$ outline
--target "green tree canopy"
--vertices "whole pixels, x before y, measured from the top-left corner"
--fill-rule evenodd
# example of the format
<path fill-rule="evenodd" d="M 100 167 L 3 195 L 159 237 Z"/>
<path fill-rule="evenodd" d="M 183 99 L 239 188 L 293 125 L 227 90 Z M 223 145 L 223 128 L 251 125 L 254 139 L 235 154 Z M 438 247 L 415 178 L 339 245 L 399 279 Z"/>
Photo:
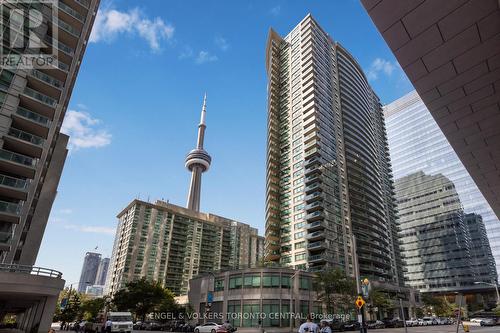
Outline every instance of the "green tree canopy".
<path fill-rule="evenodd" d="M 144 278 L 133 281 L 127 283 L 124 289 L 119 290 L 113 297 L 113 303 L 116 307 L 118 311 L 128 311 L 132 312 L 144 322 L 146 315 L 154 311 L 158 311 L 166 309 L 172 309 L 175 302 L 173 293 L 161 286 L 161 284 L 155 281 L 149 281 Z"/>
<path fill-rule="evenodd" d="M 354 302 L 355 290 L 356 287 L 354 279 L 346 275 L 344 271 L 338 268 L 336 269 L 327 270 L 317 273 L 313 281 L 313 287 L 318 295 L 318 299 L 324 302 L 329 313 L 333 313 L 336 306 L 341 306 L 344 310 L 351 305 L 350 303 Z"/>
<path fill-rule="evenodd" d="M 100 311 L 104 309 L 105 305 L 105 301 L 104 298 L 97 298 L 93 299 L 84 300 L 81 307 L 83 314 L 83 318 L 86 320 L 94 320 L 98 315 Z"/>

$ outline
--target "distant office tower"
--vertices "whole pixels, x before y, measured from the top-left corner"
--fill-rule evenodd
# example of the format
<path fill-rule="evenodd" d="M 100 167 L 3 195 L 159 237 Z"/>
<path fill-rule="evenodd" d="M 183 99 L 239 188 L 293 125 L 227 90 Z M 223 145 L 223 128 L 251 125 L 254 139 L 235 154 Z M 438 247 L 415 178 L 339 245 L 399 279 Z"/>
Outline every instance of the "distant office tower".
<path fill-rule="evenodd" d="M 110 258 L 104 258 L 100 261 L 96 276 L 95 283 L 93 284 L 104 286 L 106 282 L 106 278 L 108 271 L 110 260 Z"/>
<path fill-rule="evenodd" d="M 97 273 L 100 265 L 101 259 L 101 254 L 91 252 L 87 252 L 85 256 L 82 268 L 78 287 L 78 291 L 82 293 L 86 291 L 87 286 L 95 284 Z"/>
<path fill-rule="evenodd" d="M 355 234 L 361 275 L 372 279 L 401 283 L 401 263 L 396 236 L 397 231 L 390 165 L 381 105 L 378 98 L 371 88 L 359 64 L 345 49 L 324 32 L 311 15 L 307 15 L 284 39 L 271 29 L 267 42 L 266 63 L 268 78 L 268 132 L 266 204 L 266 260 L 312 271 L 320 270 L 326 267 L 340 267 L 353 274 L 351 234 Z"/>
<path fill-rule="evenodd" d="M 477 214 L 481 216 L 486 228 L 492 253 L 496 261 L 496 266 L 500 267 L 500 222 L 464 167 L 433 118 L 416 92 L 412 92 L 384 107 L 390 151 L 395 180 L 421 170 L 428 175 L 434 175 L 441 174 L 450 180 L 454 184 L 465 213 L 472 214 Z"/>
<path fill-rule="evenodd" d="M 471 240 L 471 247 L 470 251 L 472 262 L 472 266 L 475 273 L 478 277 L 478 281 L 490 282 L 495 283 L 498 279 L 495 261 L 490 246 L 485 226 L 481 216 L 477 214 L 465 214 L 465 220 Z"/>
<path fill-rule="evenodd" d="M 188 290 L 189 280 L 199 274 L 221 270 L 256 266 L 262 260 L 264 238 L 257 235 L 257 229 L 242 223 L 212 214 L 197 212 L 161 201 L 151 203 L 134 200 L 118 215 L 119 221 L 105 290 L 106 294 L 114 293 L 125 285 L 125 283 L 142 277 L 160 282 L 177 295 L 185 295 Z"/>
<path fill-rule="evenodd" d="M 417 288 L 422 292 L 451 292 L 462 291 L 473 286 L 477 278 L 473 270 L 471 254 L 471 240 L 459 198 L 453 183 L 441 174 L 435 175 L 425 175 L 422 171 L 397 179 L 395 184 L 400 220 L 400 238 L 402 242 L 402 255 L 404 256 L 407 270 L 405 274 L 407 285 Z"/>
<path fill-rule="evenodd" d="M 0 90 L 0 267 L 0 314 L 17 313 L 17 329 L 27 332 L 45 332 L 49 330 L 58 296 L 65 282 L 61 277 L 61 273 L 47 269 L 36 270 L 36 274 L 30 274 L 31 268 L 35 263 L 55 196 L 67 153 L 68 136 L 59 132 L 66 112 L 92 27 L 99 2 L 98 0 L 12 1 L 1 1 Z M 23 62 L 35 54 L 43 66 L 36 68 L 29 62 Z M 27 297 L 27 291 L 37 297 Z M 43 61 L 57 58 L 57 62 Z"/>
<path fill-rule="evenodd" d="M 92 286 L 87 286 L 85 292 L 88 296 L 95 297 L 102 297 L 103 295 L 104 286 L 102 285 L 90 285 Z"/>

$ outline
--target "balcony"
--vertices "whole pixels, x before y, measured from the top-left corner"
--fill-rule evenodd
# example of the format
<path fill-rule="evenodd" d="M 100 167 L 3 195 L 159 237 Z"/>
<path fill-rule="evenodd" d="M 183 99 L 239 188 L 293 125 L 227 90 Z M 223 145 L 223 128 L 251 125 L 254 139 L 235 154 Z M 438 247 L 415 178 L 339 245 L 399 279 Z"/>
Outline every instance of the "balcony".
<path fill-rule="evenodd" d="M 12 223 L 19 223 L 19 221 L 20 217 L 19 217 L 22 206 L 20 203 L 7 202 L 2 200 L 0 200 L 0 221 Z"/>
<path fill-rule="evenodd" d="M 323 221 L 316 221 L 311 223 L 310 223 L 306 225 L 306 229 L 310 231 L 313 231 L 323 229 L 325 228 Z"/>
<path fill-rule="evenodd" d="M 311 222 L 324 219 L 324 213 L 321 211 L 316 211 L 312 213 L 306 215 L 305 219 L 309 222 Z"/>
<path fill-rule="evenodd" d="M 321 191 L 321 181 L 320 183 L 319 181 L 305 187 L 304 190 L 306 193 L 307 194 L 308 194 L 315 191 Z"/>
<path fill-rule="evenodd" d="M 14 174 L 29 178 L 34 178 L 35 172 L 35 168 L 37 160 L 33 158 L 3 149 L 0 149 L 0 168 L 5 171 Z"/>
<path fill-rule="evenodd" d="M 22 179 L 0 174 L 0 195 L 5 197 L 14 198 L 20 200 L 26 200 L 27 198 L 28 187 L 30 182 L 29 180 Z"/>
<path fill-rule="evenodd" d="M 322 198 L 322 192 L 318 191 L 311 194 L 306 195 L 305 198 L 306 203 L 310 203 L 317 200 L 321 200 Z"/>
<path fill-rule="evenodd" d="M 311 241 L 319 240 L 321 239 L 325 239 L 325 232 L 323 231 L 317 231 L 307 234 L 306 239 L 307 239 Z"/>
<path fill-rule="evenodd" d="M 60 97 L 63 86 L 63 82 L 57 79 L 50 75 L 49 75 L 42 71 L 33 69 L 28 77 L 29 86 L 33 88 L 36 91 L 42 91 L 49 97 L 54 99 L 58 99 Z"/>
<path fill-rule="evenodd" d="M 326 258 L 324 254 L 318 254 L 316 255 L 312 255 L 308 257 L 308 262 L 311 263 L 315 263 L 322 262 L 326 261 Z"/>
<path fill-rule="evenodd" d="M 306 205 L 305 208 L 308 213 L 311 212 L 321 210 L 323 209 L 323 206 L 321 201 L 316 201 L 312 203 Z"/>
<path fill-rule="evenodd" d="M 25 130 L 30 133 L 32 133 L 40 137 L 46 138 L 48 133 L 51 122 L 49 118 L 39 115 L 39 114 L 29 110 L 22 107 L 18 107 L 15 113 L 12 114 L 13 123 L 13 127 Z"/>
<path fill-rule="evenodd" d="M 9 245 L 13 235 L 13 232 L 11 231 L 0 231 L 0 249 L 4 249 L 9 250 L 10 248 L 10 246 Z"/>
<path fill-rule="evenodd" d="M 74 25 L 78 25 L 78 26 L 82 27 L 84 22 L 85 22 L 85 16 L 80 13 L 76 10 L 61 1 L 58 1 L 58 9 L 60 9 L 60 14 L 63 19 L 69 22 Z"/>
<path fill-rule="evenodd" d="M 325 249 L 325 243 L 322 241 L 316 241 L 318 242 L 309 243 L 307 247 L 308 249 L 309 250 L 316 250 Z"/>
<path fill-rule="evenodd" d="M 20 105 L 30 110 L 36 110 L 36 112 L 42 115 L 51 119 L 53 118 L 57 104 L 57 100 L 49 96 L 43 94 L 33 89 L 26 87 L 23 92 L 23 93 L 19 95 L 20 99 Z"/>
<path fill-rule="evenodd" d="M 27 96 L 32 98 L 35 99 L 41 103 L 50 107 L 55 108 L 57 105 L 57 100 L 41 93 L 34 90 L 28 87 L 26 87 L 23 93 Z"/>
<path fill-rule="evenodd" d="M 20 153 L 25 155 L 37 157 L 37 158 L 41 157 L 42 149 L 45 140 L 40 137 L 24 131 L 11 127 L 9 130 L 8 135 L 4 137 L 5 142 L 6 146 L 3 146 L 8 149 L 12 147 L 13 148 Z"/>

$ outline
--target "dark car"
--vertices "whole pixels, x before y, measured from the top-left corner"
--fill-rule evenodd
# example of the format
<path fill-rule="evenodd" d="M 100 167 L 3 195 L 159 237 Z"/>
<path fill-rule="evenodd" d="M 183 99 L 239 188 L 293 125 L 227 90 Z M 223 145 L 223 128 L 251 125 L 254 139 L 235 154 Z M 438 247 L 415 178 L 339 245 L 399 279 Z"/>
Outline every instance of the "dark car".
<path fill-rule="evenodd" d="M 480 321 L 480 326 L 493 326 L 497 325 L 497 320 L 494 318 L 485 318 Z"/>
<path fill-rule="evenodd" d="M 344 329 L 347 331 L 356 331 L 360 329 L 360 324 L 358 321 L 354 320 L 351 320 L 344 323 Z"/>
<path fill-rule="evenodd" d="M 371 320 L 366 322 L 368 328 L 371 329 L 381 329 L 385 328 L 385 323 L 379 320 Z"/>
<path fill-rule="evenodd" d="M 330 327 L 332 331 L 337 331 L 342 332 L 345 330 L 344 326 L 344 322 L 340 321 L 342 320 L 334 319 L 330 319 L 332 320 L 324 320 Z"/>
<path fill-rule="evenodd" d="M 382 321 L 384 324 L 386 328 L 395 328 L 404 327 L 404 325 L 403 321 L 398 318 L 384 318 Z"/>

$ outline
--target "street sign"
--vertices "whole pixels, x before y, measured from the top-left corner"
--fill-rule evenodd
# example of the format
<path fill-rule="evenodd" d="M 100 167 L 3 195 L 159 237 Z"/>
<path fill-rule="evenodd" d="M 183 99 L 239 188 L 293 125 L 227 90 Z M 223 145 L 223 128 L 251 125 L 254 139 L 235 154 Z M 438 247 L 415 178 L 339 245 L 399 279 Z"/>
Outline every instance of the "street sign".
<path fill-rule="evenodd" d="M 212 303 L 213 301 L 213 292 L 209 291 L 207 294 L 207 303 Z"/>
<path fill-rule="evenodd" d="M 369 296 L 370 286 L 370 282 L 366 277 L 365 279 L 360 282 L 362 282 L 361 286 L 362 292 L 363 297 L 368 298 Z"/>
<path fill-rule="evenodd" d="M 364 298 L 363 300 L 362 296 L 358 296 L 357 300 L 356 298 L 355 305 L 359 308 L 357 309 L 361 309 L 365 303 Z"/>
<path fill-rule="evenodd" d="M 63 309 L 67 306 L 68 302 L 68 300 L 69 299 L 65 298 L 63 299 L 62 299 L 60 304 L 60 308 Z"/>

